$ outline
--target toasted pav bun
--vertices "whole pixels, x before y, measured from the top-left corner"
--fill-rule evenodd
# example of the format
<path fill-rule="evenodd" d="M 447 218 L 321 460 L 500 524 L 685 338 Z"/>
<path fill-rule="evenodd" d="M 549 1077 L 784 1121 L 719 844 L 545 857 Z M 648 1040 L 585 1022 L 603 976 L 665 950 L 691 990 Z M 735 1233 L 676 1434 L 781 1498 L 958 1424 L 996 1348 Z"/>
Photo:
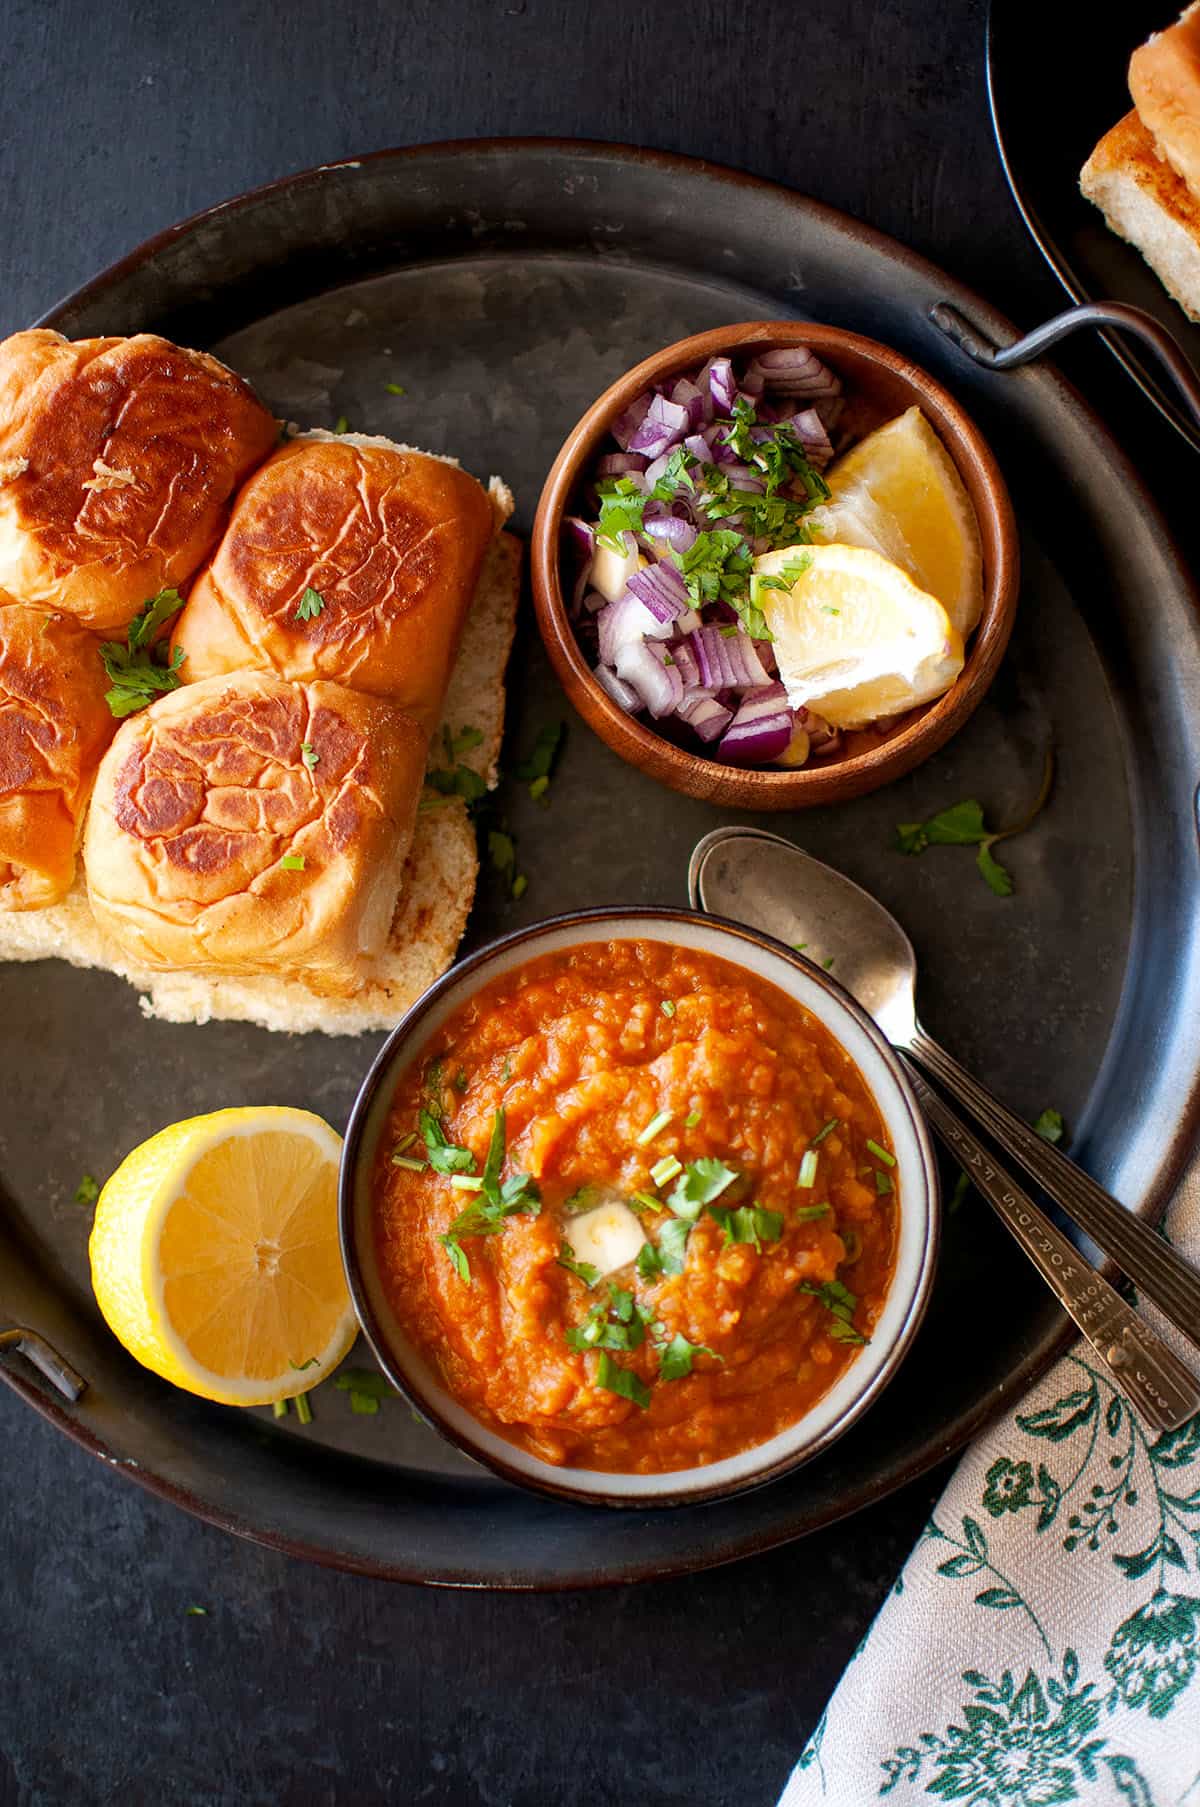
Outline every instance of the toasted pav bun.
<path fill-rule="evenodd" d="M 1200 0 L 1187 7 L 1174 25 L 1153 35 L 1131 55 L 1128 73 L 1129 88 L 1138 116 L 1155 142 L 1156 149 L 1196 195 L 1200 196 Z"/>
<path fill-rule="evenodd" d="M 270 669 L 292 679 L 327 678 L 396 701 L 433 732 L 484 556 L 497 522 L 492 503 L 482 485 L 454 464 L 381 441 L 352 436 L 304 435 L 285 443 L 246 483 L 236 500 L 228 528 L 208 565 L 198 577 L 173 634 L 173 645 L 184 649 L 189 679 L 251 667 Z"/>
<path fill-rule="evenodd" d="M 416 817 L 425 764 L 426 736 L 414 720 L 391 703 L 318 680 L 297 685 L 268 673 L 249 672 L 187 684 L 124 721 L 101 765 L 83 843 L 89 896 L 96 922 L 126 953 L 149 968 L 302 976 L 317 993 L 348 997 L 364 981 L 366 966 L 384 950 Z"/>
<path fill-rule="evenodd" d="M 150 596 L 187 580 L 219 537 L 230 497 L 247 473 L 265 458 L 278 438 L 278 424 L 245 383 L 217 360 L 151 335 L 70 341 L 55 332 L 37 329 L 17 333 L 0 344 L 0 585 L 22 600 L 69 612 L 91 630 L 110 632 L 125 627 Z"/>
<path fill-rule="evenodd" d="M 101 758 L 117 725 L 104 699 L 108 685 L 96 640 L 69 617 L 16 603 L 0 593 L 0 911 L 38 910 L 59 901 L 71 888 L 84 813 Z"/>

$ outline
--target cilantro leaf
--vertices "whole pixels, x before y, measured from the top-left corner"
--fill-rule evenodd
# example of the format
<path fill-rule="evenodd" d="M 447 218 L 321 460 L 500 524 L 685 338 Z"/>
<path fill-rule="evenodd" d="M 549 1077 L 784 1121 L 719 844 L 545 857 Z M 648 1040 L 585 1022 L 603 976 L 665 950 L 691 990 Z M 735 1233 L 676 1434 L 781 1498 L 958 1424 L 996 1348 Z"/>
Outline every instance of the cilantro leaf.
<path fill-rule="evenodd" d="M 165 589 L 148 602 L 130 624 L 125 645 L 115 641 L 103 642 L 100 648 L 101 661 L 111 686 L 105 698 L 112 715 L 119 719 L 142 709 L 157 696 L 177 689 L 181 682 L 179 671 L 184 659 L 183 648 L 176 648 L 168 662 L 162 658 L 156 640 L 160 628 L 183 607 L 183 600 L 175 589 Z"/>
<path fill-rule="evenodd" d="M 539 731 L 531 755 L 513 768 L 513 776 L 524 783 L 550 777 L 566 731 L 566 725 L 563 720 L 545 724 Z"/>
<path fill-rule="evenodd" d="M 737 1243 L 752 1244 L 760 1253 L 762 1241 L 775 1242 L 781 1238 L 784 1222 L 783 1215 L 756 1205 L 737 1207 L 724 1207 L 709 1205 L 709 1213 L 723 1231 L 726 1245 Z"/>
<path fill-rule="evenodd" d="M 295 614 L 295 619 L 300 622 L 306 622 L 314 619 L 322 612 L 326 605 L 325 600 L 319 592 L 311 587 L 306 587 Z"/>
<path fill-rule="evenodd" d="M 334 1389 L 359 1394 L 378 1401 L 398 1397 L 398 1392 L 384 1376 L 374 1370 L 360 1367 L 342 1368 L 334 1378 Z"/>
<path fill-rule="evenodd" d="M 623 555 L 627 548 L 619 536 L 625 532 L 638 532 L 642 530 L 644 511 L 648 498 L 631 478 L 623 476 L 602 480 L 596 485 L 599 502 L 599 517 L 596 531 L 598 541 L 602 541 Z"/>
<path fill-rule="evenodd" d="M 570 1244 L 563 1239 L 556 1263 L 577 1277 L 591 1290 L 600 1280 L 600 1270 L 593 1265 L 576 1257 Z"/>
<path fill-rule="evenodd" d="M 677 1216 L 667 1221 L 661 1228 L 653 1262 L 648 1258 L 643 1266 L 644 1249 L 638 1253 L 638 1271 L 645 1277 L 650 1277 L 646 1268 L 651 1267 L 658 1272 L 670 1276 L 681 1274 L 685 1268 L 687 1244 L 692 1225 L 689 1220 Z"/>
<path fill-rule="evenodd" d="M 472 750 L 481 744 L 484 738 L 482 730 L 474 726 L 468 725 L 463 727 L 455 734 L 451 734 L 447 727 L 444 731 L 444 738 L 449 758 L 456 759 L 460 753 Z"/>
<path fill-rule="evenodd" d="M 1049 1143 L 1056 1145 L 1062 1141 L 1065 1133 L 1065 1123 L 1062 1113 L 1051 1107 L 1046 1107 L 1032 1124 L 1036 1134 Z"/>
<path fill-rule="evenodd" d="M 685 1167 L 683 1174 L 667 1199 L 668 1206 L 677 1217 L 695 1221 L 703 1208 L 722 1194 L 740 1175 L 716 1157 L 701 1157 Z"/>
<path fill-rule="evenodd" d="M 676 1333 L 668 1343 L 660 1344 L 660 1363 L 659 1378 L 664 1381 L 672 1381 L 687 1376 L 691 1372 L 695 1356 L 702 1353 L 720 1361 L 724 1360 L 705 1344 L 692 1344 L 680 1333 Z"/>
<path fill-rule="evenodd" d="M 989 837 L 979 847 L 976 860 L 978 870 L 991 891 L 999 897 L 1007 897 L 1013 894 L 1014 883 L 1010 873 L 995 857 L 992 852 L 993 841 Z"/>
<path fill-rule="evenodd" d="M 901 824 L 897 830 L 899 850 L 907 854 L 918 854 L 931 845 L 975 845 L 985 840 L 987 836 L 982 807 L 976 800 L 971 799 L 952 806 L 923 823 Z"/>
<path fill-rule="evenodd" d="M 496 1207 L 503 1203 L 500 1191 L 500 1174 L 506 1154 L 506 1113 L 504 1107 L 498 1107 L 495 1113 L 492 1130 L 482 1176 L 482 1190 L 486 1198 Z"/>
<path fill-rule="evenodd" d="M 440 1174 L 474 1173 L 476 1165 L 475 1156 L 470 1149 L 450 1143 L 445 1135 L 438 1117 L 431 1110 L 422 1108 L 419 1113 L 418 1120 L 420 1131 L 425 1143 L 430 1164 Z"/>
<path fill-rule="evenodd" d="M 84 1173 L 74 1194 L 74 1202 L 81 1205 L 93 1205 L 97 1202 L 100 1192 L 100 1185 L 90 1173 Z"/>
<path fill-rule="evenodd" d="M 677 446 L 670 452 L 664 472 L 655 484 L 651 494 L 654 499 L 669 502 L 674 501 L 679 491 L 693 492 L 696 484 L 688 472 L 697 460 L 682 446 Z"/>
<path fill-rule="evenodd" d="M 819 1285 L 810 1281 L 799 1282 L 797 1290 L 817 1297 L 830 1315 L 831 1320 L 827 1332 L 837 1341 L 864 1346 L 869 1340 L 856 1329 L 853 1323 L 853 1315 L 858 1303 L 856 1296 L 837 1279 Z"/>
<path fill-rule="evenodd" d="M 636 1373 L 615 1363 L 606 1352 L 601 1352 L 596 1377 L 596 1384 L 602 1389 L 629 1400 L 643 1410 L 649 1407 L 651 1396 L 650 1389 Z"/>
<path fill-rule="evenodd" d="M 639 1315 L 633 1315 L 628 1323 L 606 1317 L 605 1307 L 601 1302 L 591 1307 L 582 1325 L 565 1331 L 565 1340 L 572 1349 L 583 1352 L 593 1348 L 630 1352 L 641 1346 L 645 1338 L 645 1323 Z"/>
<path fill-rule="evenodd" d="M 460 796 L 470 806 L 476 804 L 487 795 L 487 785 L 485 779 L 471 768 L 460 762 L 451 769 L 442 768 L 427 771 L 425 778 L 426 786 L 443 796 Z"/>

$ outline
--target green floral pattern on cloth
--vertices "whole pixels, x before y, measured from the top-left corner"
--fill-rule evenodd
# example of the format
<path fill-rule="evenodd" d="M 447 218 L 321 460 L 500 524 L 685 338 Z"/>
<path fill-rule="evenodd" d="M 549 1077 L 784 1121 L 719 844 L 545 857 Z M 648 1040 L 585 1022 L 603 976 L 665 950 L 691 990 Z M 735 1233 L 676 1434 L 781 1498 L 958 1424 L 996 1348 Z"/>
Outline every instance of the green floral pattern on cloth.
<path fill-rule="evenodd" d="M 1200 1807 L 1200 1418 L 1160 1436 L 1142 1422 L 1083 1346 L 1054 1367 L 1023 1404 L 969 1450 L 802 1754 L 779 1807 L 864 1807 L 880 1799 L 895 1807 L 954 1801 L 973 1807 Z M 1200 1179 L 1192 1178 L 1171 1209 L 1172 1240 L 1200 1262 Z M 1167 1331 L 1179 1354 L 1200 1370 L 1197 1353 Z"/>

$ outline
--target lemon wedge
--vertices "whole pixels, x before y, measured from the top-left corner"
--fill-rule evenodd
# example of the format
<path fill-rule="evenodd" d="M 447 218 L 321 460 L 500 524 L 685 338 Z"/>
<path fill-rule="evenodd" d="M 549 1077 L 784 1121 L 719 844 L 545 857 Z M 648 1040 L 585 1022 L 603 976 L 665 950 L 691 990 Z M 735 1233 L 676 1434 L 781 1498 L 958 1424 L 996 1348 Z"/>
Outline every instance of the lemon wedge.
<path fill-rule="evenodd" d="M 860 727 L 931 701 L 950 687 L 963 667 L 963 641 L 939 600 L 919 588 L 900 568 L 877 552 L 839 544 L 779 549 L 755 560 L 757 577 L 786 577 L 786 590 L 755 583 L 752 590 L 774 636 L 779 675 L 793 707 L 805 706 L 838 728 Z"/>
<path fill-rule="evenodd" d="M 297 1108 L 254 1107 L 223 1110 L 175 1123 L 136 1148 L 121 1164 L 100 1193 L 89 1248 L 92 1282 L 101 1311 L 117 1338 L 142 1364 L 179 1387 L 218 1403 L 245 1406 L 275 1402 L 308 1391 L 342 1360 L 354 1340 L 356 1325 L 340 1258 L 336 1198 L 341 1139 L 321 1118 Z"/>
<path fill-rule="evenodd" d="M 982 550 L 975 511 L 954 463 L 920 409 L 915 406 L 859 441 L 825 473 L 832 498 L 814 521 L 829 540 L 877 551 L 897 564 L 921 588 L 939 600 L 963 638 L 977 625 L 983 606 Z"/>

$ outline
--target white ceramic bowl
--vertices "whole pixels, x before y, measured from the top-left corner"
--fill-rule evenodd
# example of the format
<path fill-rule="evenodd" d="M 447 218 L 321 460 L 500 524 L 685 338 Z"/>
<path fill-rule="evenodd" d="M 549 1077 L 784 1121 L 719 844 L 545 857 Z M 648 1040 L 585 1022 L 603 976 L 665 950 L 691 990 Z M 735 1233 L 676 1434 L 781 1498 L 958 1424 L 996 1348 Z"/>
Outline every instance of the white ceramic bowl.
<path fill-rule="evenodd" d="M 350 1287 L 361 1325 L 383 1370 L 419 1413 L 460 1449 L 508 1480 L 574 1502 L 639 1508 L 707 1500 L 752 1488 L 792 1470 L 824 1449 L 853 1424 L 879 1395 L 904 1355 L 920 1323 L 932 1284 L 941 1219 L 937 1169 L 925 1124 L 901 1064 L 874 1024 L 835 981 L 782 944 L 742 925 L 689 911 L 600 909 L 553 918 L 498 940 L 456 965 L 421 998 L 392 1032 L 363 1083 L 345 1137 L 340 1184 L 341 1243 Z M 400 1076 L 445 1021 L 475 992 L 500 974 L 554 950 L 617 939 L 649 939 L 714 954 L 774 984 L 817 1017 L 851 1056 L 879 1106 L 896 1156 L 900 1201 L 900 1226 L 895 1271 L 884 1309 L 869 1342 L 804 1418 L 762 1444 L 709 1465 L 649 1475 L 615 1473 L 554 1465 L 527 1453 L 486 1427 L 453 1397 L 411 1342 L 387 1299 L 375 1261 L 371 1185 L 375 1156 Z"/>

